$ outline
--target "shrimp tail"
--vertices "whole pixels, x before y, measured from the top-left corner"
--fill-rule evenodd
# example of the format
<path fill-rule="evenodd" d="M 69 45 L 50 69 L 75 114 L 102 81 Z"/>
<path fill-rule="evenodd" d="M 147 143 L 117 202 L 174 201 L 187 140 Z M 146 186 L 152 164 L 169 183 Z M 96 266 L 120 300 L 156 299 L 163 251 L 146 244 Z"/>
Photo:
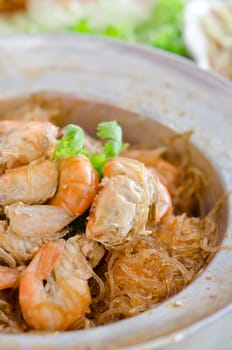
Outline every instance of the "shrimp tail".
<path fill-rule="evenodd" d="M 35 255 L 30 263 L 21 275 L 19 285 L 19 303 L 25 320 L 27 324 L 34 328 L 39 329 L 48 329 L 48 320 L 50 320 L 50 309 L 44 302 L 42 297 L 43 293 L 43 285 L 42 281 L 45 280 L 53 269 L 58 259 L 62 253 L 64 248 L 64 244 L 63 240 L 58 242 L 49 242 L 44 244 Z"/>
<path fill-rule="evenodd" d="M 19 287 L 19 303 L 25 321 L 32 329 L 49 330 L 66 330 L 78 318 L 82 317 L 85 313 L 89 311 L 89 306 L 91 299 L 89 288 L 87 281 L 90 276 L 89 271 L 89 266 L 81 252 L 79 246 L 76 250 L 74 245 L 68 244 L 68 249 L 63 240 L 58 242 L 49 242 L 44 244 L 36 254 L 21 276 Z M 70 254 L 75 256 L 77 252 L 77 266 L 82 268 L 82 274 L 77 273 L 76 269 L 72 267 L 71 274 L 65 260 Z M 67 281 L 67 276 L 71 276 L 73 280 L 71 284 L 68 277 Z M 47 283 L 44 285 L 44 280 Z"/>
<path fill-rule="evenodd" d="M 17 268 L 12 268 L 5 266 L 0 266 L 0 290 L 2 290 L 13 287 L 16 287 L 18 283 L 20 274 L 19 270 L 15 269 Z"/>
<path fill-rule="evenodd" d="M 49 274 L 53 269 L 56 262 L 62 253 L 63 251 L 64 245 L 64 241 L 61 241 L 57 242 L 50 242 L 43 244 L 31 262 L 28 266 L 25 271 L 25 273 L 29 273 L 31 272 L 36 273 L 37 278 L 40 280 L 46 279 Z"/>

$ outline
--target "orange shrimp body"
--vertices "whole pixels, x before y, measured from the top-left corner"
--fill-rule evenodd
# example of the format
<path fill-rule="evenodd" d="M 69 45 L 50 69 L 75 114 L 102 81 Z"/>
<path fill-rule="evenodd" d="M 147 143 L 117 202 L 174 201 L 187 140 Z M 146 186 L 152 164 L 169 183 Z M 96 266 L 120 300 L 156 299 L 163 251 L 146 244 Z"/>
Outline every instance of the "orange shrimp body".
<path fill-rule="evenodd" d="M 96 194 L 99 182 L 99 176 L 93 167 L 89 159 L 84 156 L 80 155 L 79 156 L 66 159 L 61 162 L 60 167 L 60 177 L 59 182 L 58 189 L 56 194 L 50 202 L 51 205 L 60 206 L 77 216 L 82 215 L 91 205 L 94 198 Z"/>
<path fill-rule="evenodd" d="M 92 239 L 111 247 L 120 245 L 130 241 L 140 234 L 146 234 L 146 224 L 150 212 L 155 214 L 153 218 L 158 223 L 164 216 L 172 211 L 172 202 L 168 191 L 164 185 L 159 181 L 158 177 L 153 174 L 145 167 L 143 163 L 136 160 L 123 157 L 117 157 L 109 161 L 105 166 L 103 170 L 103 179 L 100 185 L 100 189 L 92 204 L 86 230 L 86 235 L 88 239 Z"/>
<path fill-rule="evenodd" d="M 19 292 L 19 298 L 20 306 L 26 322 L 32 327 L 37 328 L 47 328 L 46 318 L 49 319 L 49 315 L 47 313 L 47 317 L 43 317 L 44 309 L 45 304 L 43 299 L 44 290 L 43 285 L 43 281 L 47 278 L 61 254 L 62 254 L 64 245 L 63 242 L 60 244 L 54 244 L 50 242 L 43 245 L 37 253 L 31 262 L 27 267 L 22 275 L 20 279 Z M 33 315 L 38 314 L 37 318 Z"/>
<path fill-rule="evenodd" d="M 180 170 L 178 167 L 163 159 L 157 154 L 156 150 L 145 149 L 137 150 L 125 150 L 121 155 L 130 158 L 135 159 L 141 162 L 152 171 L 169 190 L 170 191 L 172 187 L 179 183 L 180 179 Z"/>
<path fill-rule="evenodd" d="M 58 128 L 49 122 L 30 121 L 20 124 L 17 128 L 13 128 L 12 130 L 1 137 L 0 164 L 2 168 L 11 169 L 24 165 L 29 164 L 31 161 L 36 160 L 44 156 L 48 148 L 55 142 L 58 132 Z"/>
<path fill-rule="evenodd" d="M 155 205 L 155 214 L 154 218 L 156 222 L 158 222 L 172 212 L 172 201 L 171 196 L 167 188 L 161 180 L 156 182 L 156 190 L 158 199 Z M 119 162 L 113 160 L 104 166 L 103 172 L 104 176 L 111 177 L 120 174 L 123 170 Z M 143 151 L 145 158 L 143 162 L 139 159 L 143 157 L 140 151 L 131 151 L 132 155 L 136 156 L 138 161 L 146 165 L 145 163 L 149 163 L 149 155 L 152 156 L 152 150 L 150 151 Z M 163 168 L 164 167 L 166 171 L 172 170 L 172 167 L 177 171 L 173 165 L 165 161 L 158 157 L 157 163 Z M 156 174 L 152 171 L 151 172 L 156 176 Z M 157 175 L 157 176 L 160 180 L 160 176 Z M 151 168 L 147 167 L 150 170 L 152 170 Z"/>
<path fill-rule="evenodd" d="M 159 197 L 158 188 L 159 180 L 152 175 L 141 162 L 135 160 L 122 157 L 118 157 L 110 160 L 105 166 L 103 170 L 103 178 L 101 184 L 101 188 L 94 200 L 90 213 L 87 225 L 86 232 L 87 238 L 95 240 L 109 247 L 118 246 L 132 240 L 137 236 L 146 232 L 145 228 L 151 206 L 159 202 Z"/>
<path fill-rule="evenodd" d="M 20 273 L 16 268 L 10 268 L 6 266 L 0 266 L 0 290 L 2 290 L 16 286 L 19 279 Z"/>
<path fill-rule="evenodd" d="M 172 200 L 168 190 L 167 189 L 163 184 L 164 183 L 160 182 L 158 188 L 158 192 L 160 200 L 156 205 L 155 208 L 155 221 L 158 222 L 164 219 L 167 215 L 172 213 L 173 208 L 172 204 Z"/>
<path fill-rule="evenodd" d="M 33 259 L 23 272 L 20 278 L 19 291 L 19 301 L 22 313 L 27 324 L 34 329 L 47 330 L 64 330 L 71 326 L 77 319 L 85 315 L 89 310 L 89 305 L 91 302 L 91 297 L 89 287 L 87 281 L 91 276 L 92 270 L 84 256 L 81 252 L 78 242 L 78 237 L 73 237 L 65 243 L 62 241 L 45 243 L 36 254 Z M 43 280 L 48 281 L 44 286 Z"/>

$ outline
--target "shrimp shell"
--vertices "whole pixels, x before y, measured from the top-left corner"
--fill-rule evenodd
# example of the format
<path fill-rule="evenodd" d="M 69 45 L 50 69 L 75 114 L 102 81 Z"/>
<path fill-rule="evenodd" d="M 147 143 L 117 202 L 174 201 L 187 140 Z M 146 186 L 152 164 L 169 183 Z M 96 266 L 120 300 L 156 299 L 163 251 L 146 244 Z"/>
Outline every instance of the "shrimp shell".
<path fill-rule="evenodd" d="M 5 252 L 6 257 L 8 254 L 9 257 L 12 261 L 10 266 L 14 268 L 17 264 L 21 265 L 25 265 L 29 260 L 31 260 L 34 255 L 38 250 L 40 247 L 44 242 L 41 238 L 36 241 L 31 241 L 27 239 L 21 239 L 17 236 L 11 230 L 7 230 L 4 235 L 3 233 L 0 234 L 1 244 L 1 249 Z M 5 256 L 5 260 L 8 260 L 7 259 Z"/>
<path fill-rule="evenodd" d="M 89 262 L 90 264 L 93 268 L 97 266 L 102 258 L 104 256 L 105 252 L 104 246 L 100 244 L 93 240 L 87 239 L 86 235 L 85 234 L 81 234 L 80 236 L 79 234 L 79 245 L 82 252 Z"/>
<path fill-rule="evenodd" d="M 7 134 L 13 130 L 26 123 L 22 120 L 1 120 L 0 123 L 0 137 Z"/>
<path fill-rule="evenodd" d="M 145 233 L 145 227 L 148 217 L 149 210 L 152 203 L 158 202 L 159 194 L 157 190 L 158 179 L 151 175 L 151 173 L 147 170 L 143 164 L 135 160 L 121 157 L 117 157 L 107 163 L 103 171 L 104 177 L 101 185 L 101 189 L 95 199 L 91 209 L 89 220 L 87 225 L 86 234 L 87 238 L 95 240 L 102 243 L 107 247 L 114 247 L 135 239 L 137 235 Z"/>
<path fill-rule="evenodd" d="M 50 202 L 51 205 L 53 205 L 64 208 L 66 210 L 77 217 L 81 215 L 90 207 L 95 196 L 98 188 L 99 180 L 99 175 L 93 167 L 89 159 L 85 156 L 79 155 L 79 156 L 68 158 L 61 161 L 59 169 L 60 176 L 59 179 L 58 189 L 55 195 Z"/>
<path fill-rule="evenodd" d="M 54 143 L 58 134 L 58 128 L 52 124 L 48 122 L 31 121 L 24 123 L 17 128 L 12 130 L 1 138 L 0 149 L 0 164 L 5 166 L 8 169 L 27 164 L 43 156 L 50 145 Z"/>
<path fill-rule="evenodd" d="M 13 287 L 16 287 L 19 280 L 20 272 L 19 270 L 15 268 L 11 268 L 6 266 L 0 266 L 0 290 L 2 290 Z"/>
<path fill-rule="evenodd" d="M 121 155 L 130 158 L 137 160 L 141 162 L 155 174 L 160 180 L 168 189 L 172 193 L 176 187 L 180 182 L 180 168 L 161 158 L 162 150 L 165 150 L 161 148 L 159 149 L 130 149 L 123 151 Z"/>
<path fill-rule="evenodd" d="M 19 300 L 21 309 L 25 320 L 28 325 L 34 329 L 47 330 L 64 330 L 72 326 L 72 324 L 85 315 L 89 310 L 89 306 L 91 302 L 91 296 L 87 281 L 92 276 L 93 272 L 90 266 L 81 251 L 78 243 L 79 237 L 72 237 L 65 244 L 61 241 L 53 243 L 50 242 L 42 246 L 21 276 L 19 290 Z M 43 282 L 45 279 L 47 282 L 45 286 Z"/>
<path fill-rule="evenodd" d="M 28 206 L 21 203 L 16 203 L 5 207 L 5 211 L 6 215 L 10 222 L 9 229 L 13 231 L 19 238 L 34 240 L 46 238 L 47 239 L 54 236 L 56 237 L 59 232 L 75 218 L 62 208 L 48 205 L 36 205 Z"/>
<path fill-rule="evenodd" d="M 58 177 L 58 172 L 55 164 L 47 160 L 41 159 L 30 163 L 29 165 L 24 166 L 14 169 L 8 171 L 0 177 L 0 205 L 6 205 L 21 201 L 26 204 L 42 203 L 53 196 L 56 190 Z"/>
<path fill-rule="evenodd" d="M 25 265 L 29 260 L 31 260 L 34 255 L 44 243 L 62 238 L 64 236 L 68 233 L 68 230 L 66 229 L 49 236 L 44 236 L 41 238 L 26 238 L 20 237 L 15 234 L 10 227 L 8 227 L 7 221 L 0 221 L 0 256 L 1 260 L 9 266 L 15 268 L 17 264 L 21 265 Z"/>

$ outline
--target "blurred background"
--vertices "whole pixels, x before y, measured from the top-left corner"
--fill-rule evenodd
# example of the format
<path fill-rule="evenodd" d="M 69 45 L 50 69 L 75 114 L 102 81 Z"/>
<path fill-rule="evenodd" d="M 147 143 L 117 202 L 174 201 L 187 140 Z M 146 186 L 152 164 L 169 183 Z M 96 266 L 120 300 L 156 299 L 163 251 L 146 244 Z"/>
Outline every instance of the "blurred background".
<path fill-rule="evenodd" d="M 228 79 L 232 79 L 232 0 L 226 0 L 144 0 L 0 0 L 0 35 L 16 33 L 66 33 L 104 36 L 127 41 L 133 43 L 140 43 L 172 52 L 172 53 L 186 57 L 193 60 L 201 67 L 218 73 Z"/>

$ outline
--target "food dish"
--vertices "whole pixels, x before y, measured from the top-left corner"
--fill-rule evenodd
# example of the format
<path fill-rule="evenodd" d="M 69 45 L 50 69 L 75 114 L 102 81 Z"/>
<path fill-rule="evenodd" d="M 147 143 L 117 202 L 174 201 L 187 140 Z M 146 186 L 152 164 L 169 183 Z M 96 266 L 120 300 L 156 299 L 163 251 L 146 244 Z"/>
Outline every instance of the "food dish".
<path fill-rule="evenodd" d="M 201 68 L 214 71 L 231 80 L 232 75 L 231 70 L 232 63 L 231 24 L 232 3 L 230 0 L 224 1 L 210 1 L 206 0 L 202 1 L 189 1 L 186 7 L 184 38 L 189 51 Z"/>
<path fill-rule="evenodd" d="M 79 125 L 70 124 L 61 130 L 50 121 L 50 110 L 35 104 L 31 107 L 28 103 L 11 112 L 18 120 L 3 119 L 0 123 L 1 136 L 0 143 L 0 198 L 1 206 L 0 237 L 1 280 L 0 284 L 1 296 L 0 331 L 13 333 L 33 330 L 48 331 L 74 330 L 102 325 L 136 315 L 162 302 L 184 288 L 201 272 L 218 248 L 219 232 L 218 219 L 221 205 L 217 205 L 204 216 L 203 193 L 208 184 L 207 176 L 194 166 L 189 155 L 189 133 L 170 139 L 170 147 L 149 148 L 123 144 L 121 126 L 115 121 L 100 122 L 97 127 L 98 140 L 91 138 Z M 181 155 L 175 151 L 175 138 L 182 139 L 186 151 Z"/>
<path fill-rule="evenodd" d="M 230 188 L 230 155 L 226 150 L 231 146 L 231 137 L 229 119 L 231 92 L 227 83 L 216 79 L 183 60 L 179 60 L 159 52 L 152 52 L 148 49 L 133 47 L 98 39 L 65 37 L 59 36 L 59 40 L 52 37 L 36 36 L 32 38 L 23 37 L 23 45 L 18 45 L 17 37 L 1 39 L 1 71 L 0 90 L 4 99 L 0 104 L 0 111 L 5 113 L 10 102 L 6 101 L 6 96 L 18 95 L 37 90 L 56 90 L 68 93 L 65 98 L 63 120 L 57 115 L 61 124 L 77 123 L 91 134 L 95 134 L 97 124 L 102 121 L 116 118 L 123 127 L 125 140 L 132 144 L 145 142 L 152 147 L 166 143 L 173 134 L 170 129 L 180 132 L 193 129 L 191 152 L 194 163 L 209 175 L 210 185 L 204 199 L 204 207 L 209 209 L 225 190 Z M 39 347 L 71 349 L 78 345 L 81 349 L 89 346 L 95 349 L 110 348 L 122 348 L 130 346 L 141 348 L 145 342 L 147 347 L 159 348 L 168 343 L 176 342 L 201 329 L 204 336 L 209 333 L 209 324 L 214 323 L 218 318 L 230 313 L 231 287 L 231 251 L 220 251 L 214 258 L 202 274 L 180 293 L 153 309 L 131 318 L 105 326 L 84 330 L 55 334 L 37 334 L 17 335 L 1 334 L 1 345 L 8 349 L 17 347 L 35 349 Z M 224 244 L 231 244 L 231 237 L 223 232 L 230 232 L 231 225 L 230 216 L 230 207 L 224 204 L 220 221 L 220 236 Z M 76 109 L 70 109 L 67 102 L 73 99 L 69 92 L 75 93 Z M 57 107 L 56 100 L 50 96 L 54 114 Z M 14 100 L 14 106 L 26 100 L 23 98 Z M 203 154 L 197 150 L 194 145 L 203 150 Z M 96 52 L 101 52 L 100 61 Z M 213 126 L 209 128 L 209 124 L 214 120 Z M 82 98 L 89 99 L 87 104 Z M 58 54 L 65 51 L 66 55 Z"/>

